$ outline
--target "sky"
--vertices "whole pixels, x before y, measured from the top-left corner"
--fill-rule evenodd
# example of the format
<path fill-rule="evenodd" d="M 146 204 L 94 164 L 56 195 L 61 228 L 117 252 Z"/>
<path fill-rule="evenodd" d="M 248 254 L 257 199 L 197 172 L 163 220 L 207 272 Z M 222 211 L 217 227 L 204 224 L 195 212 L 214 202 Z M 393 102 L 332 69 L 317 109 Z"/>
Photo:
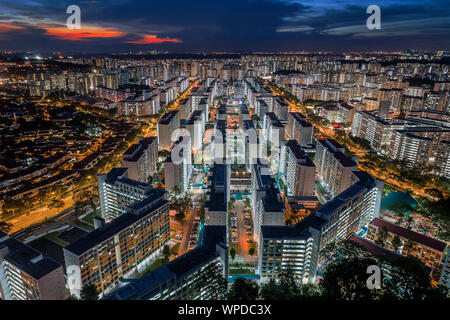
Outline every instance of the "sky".
<path fill-rule="evenodd" d="M 86 0 L 82 1 L 68 0 L 0 0 L 0 50 L 85 53 L 99 53 L 156 50 L 178 53 L 217 52 L 271 52 L 294 51 L 353 51 L 403 50 L 410 48 L 421 50 L 450 50 L 450 4 L 448 0 L 432 0 L 428 1 L 412 0 L 360 0 L 356 1 L 342 0 L 162 0 Z M 369 30 L 366 26 L 366 20 L 371 15 L 366 12 L 368 5 L 379 5 L 381 12 L 381 30 Z M 68 29 L 65 22 L 69 16 L 66 11 L 69 5 L 79 5 L 81 12 L 81 29 Z"/>

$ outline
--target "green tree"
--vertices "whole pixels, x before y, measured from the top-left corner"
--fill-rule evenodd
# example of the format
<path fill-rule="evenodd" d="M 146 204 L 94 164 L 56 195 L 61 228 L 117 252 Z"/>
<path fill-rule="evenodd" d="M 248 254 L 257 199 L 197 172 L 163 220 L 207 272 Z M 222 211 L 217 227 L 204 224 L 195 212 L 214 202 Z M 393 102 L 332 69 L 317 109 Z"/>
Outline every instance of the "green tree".
<path fill-rule="evenodd" d="M 426 267 L 418 258 L 410 256 L 402 257 L 396 260 L 391 263 L 391 274 L 388 281 L 384 281 L 389 294 L 402 299 L 411 300 L 421 300 L 433 297 L 434 299 L 441 298 L 438 291 L 437 293 L 431 286 L 431 280 L 429 271 Z"/>
<path fill-rule="evenodd" d="M 392 242 L 392 246 L 396 252 L 397 252 L 400 247 L 402 243 L 400 237 L 397 235 L 396 234 L 393 238 Z"/>
<path fill-rule="evenodd" d="M 259 292 L 259 288 L 257 284 L 253 281 L 249 279 L 241 278 L 237 278 L 231 288 L 228 294 L 228 299 L 230 300 L 253 301 L 257 299 Z"/>
<path fill-rule="evenodd" d="M 91 284 L 90 285 L 86 285 L 81 289 L 80 296 L 81 300 L 98 300 L 98 292 L 95 285 Z"/>
<path fill-rule="evenodd" d="M 312 298 L 316 298 L 321 296 L 321 292 L 319 287 L 314 284 L 310 283 L 309 284 L 305 284 L 300 287 L 300 295 L 305 298 L 311 297 Z"/>
<path fill-rule="evenodd" d="M 185 213 L 181 211 L 177 212 L 175 215 L 175 219 L 180 222 L 182 222 L 185 218 Z"/>
<path fill-rule="evenodd" d="M 227 288 L 228 286 L 227 281 L 223 275 L 223 270 L 220 265 L 214 264 L 216 265 L 209 265 L 202 273 L 200 281 L 198 282 L 197 293 L 198 294 L 205 291 L 205 287 L 208 293 L 208 297 L 213 300 L 221 300 L 226 298 L 227 294 Z"/>
<path fill-rule="evenodd" d="M 325 299 L 338 300 L 373 300 L 378 298 L 381 293 L 379 290 L 373 290 L 369 289 L 366 283 L 367 279 L 368 279 L 367 268 L 372 265 L 378 265 L 378 262 L 372 258 L 363 258 L 354 257 L 350 258 L 338 259 L 329 264 L 324 271 L 323 279 L 320 281 L 319 286 Z"/>
<path fill-rule="evenodd" d="M 60 209 L 64 207 L 64 202 L 61 200 L 55 199 L 53 200 L 52 200 L 50 204 L 48 206 L 49 209 L 56 208 L 56 209 Z"/>
<path fill-rule="evenodd" d="M 253 256 L 254 254 L 255 256 L 256 250 L 254 247 L 250 247 L 248 251 L 248 253 L 252 258 Z"/>
<path fill-rule="evenodd" d="M 282 290 L 280 290 L 280 287 L 274 279 L 272 278 L 266 283 L 261 286 L 259 298 L 263 300 L 282 300 L 284 297 Z"/>
<path fill-rule="evenodd" d="M 164 261 L 166 261 L 163 263 L 167 263 L 169 260 L 170 256 L 171 252 L 170 254 L 170 249 L 168 245 L 165 245 L 163 248 L 162 252 L 164 257 Z"/>
<path fill-rule="evenodd" d="M 233 246 L 230 250 L 230 255 L 232 259 L 233 260 L 234 260 L 236 255 L 236 251 L 234 247 Z"/>
<path fill-rule="evenodd" d="M 379 229 L 379 233 L 377 239 L 376 238 L 375 243 L 379 245 L 384 247 L 386 242 L 386 240 L 388 236 L 388 231 L 386 227 L 387 226 L 383 226 Z"/>

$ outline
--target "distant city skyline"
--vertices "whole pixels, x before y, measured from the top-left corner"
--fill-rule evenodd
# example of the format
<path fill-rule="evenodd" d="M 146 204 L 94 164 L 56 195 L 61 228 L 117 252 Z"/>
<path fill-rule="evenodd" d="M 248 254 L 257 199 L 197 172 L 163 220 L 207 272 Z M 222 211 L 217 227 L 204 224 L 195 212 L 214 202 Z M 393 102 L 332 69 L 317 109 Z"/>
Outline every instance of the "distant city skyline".
<path fill-rule="evenodd" d="M 445 0 L 435 0 L 422 2 L 393 0 L 371 1 L 289 0 L 259 1 L 240 0 L 224 1 L 187 1 L 173 0 L 161 2 L 151 1 L 80 1 L 16 0 L 4 0 L 0 5 L 0 50 L 89 53 L 121 52 L 154 50 L 174 53 L 215 52 L 237 52 L 328 51 L 351 51 L 404 50 L 410 48 L 421 50 L 450 49 L 450 9 Z M 366 10 L 369 5 L 378 5 L 381 10 L 381 30 L 369 30 L 366 26 L 367 15 Z M 69 5 L 78 5 L 81 10 L 81 29 L 68 29 L 65 24 L 68 17 L 66 10 Z"/>

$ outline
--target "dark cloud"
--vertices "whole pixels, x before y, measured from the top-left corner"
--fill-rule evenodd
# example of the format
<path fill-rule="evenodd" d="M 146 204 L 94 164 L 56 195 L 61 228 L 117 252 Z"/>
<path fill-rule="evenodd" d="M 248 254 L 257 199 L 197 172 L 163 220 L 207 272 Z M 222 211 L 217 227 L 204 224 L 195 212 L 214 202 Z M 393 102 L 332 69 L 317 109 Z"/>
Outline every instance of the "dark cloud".
<path fill-rule="evenodd" d="M 145 0 L 85 1 L 23 0 L 3 0 L 0 4 L 0 22 L 24 27 L 10 30 L 5 34 L 0 27 L 0 49 L 26 50 L 30 49 L 46 51 L 59 50 L 66 51 L 101 52 L 146 49 L 158 49 L 176 52 L 220 51 L 238 51 L 335 50 L 350 50 L 402 49 L 410 47 L 425 49 L 448 49 L 450 45 L 450 9 L 444 0 L 424 1 L 399 1 L 390 0 L 380 1 L 382 24 L 382 30 L 372 31 L 365 28 L 366 8 L 371 3 L 365 0 L 357 1 L 341 1 L 249 0 L 196 0 L 192 1 L 180 0 L 153 1 Z M 67 17 L 66 7 L 74 3 L 81 7 L 82 25 L 118 30 L 125 35 L 112 38 L 85 38 L 81 41 L 60 40 L 43 29 L 48 25 L 63 25 Z M 176 39 L 181 41 L 151 41 L 156 37 L 160 39 Z M 147 41 L 136 41 L 136 39 L 151 39 Z"/>

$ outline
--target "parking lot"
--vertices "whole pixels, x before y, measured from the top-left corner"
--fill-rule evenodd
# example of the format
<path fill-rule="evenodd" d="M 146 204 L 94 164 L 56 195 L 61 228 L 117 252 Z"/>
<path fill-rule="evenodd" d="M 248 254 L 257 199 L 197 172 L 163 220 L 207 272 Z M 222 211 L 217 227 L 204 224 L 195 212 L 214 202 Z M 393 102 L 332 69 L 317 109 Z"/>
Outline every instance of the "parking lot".
<path fill-rule="evenodd" d="M 247 208 L 244 200 L 235 200 L 232 205 L 232 209 L 230 215 L 230 234 L 231 242 L 238 244 L 239 249 L 237 255 L 241 258 L 245 260 L 250 260 L 251 257 L 249 256 L 248 251 L 252 244 L 254 243 L 253 238 L 253 228 L 251 216 L 251 210 Z"/>

